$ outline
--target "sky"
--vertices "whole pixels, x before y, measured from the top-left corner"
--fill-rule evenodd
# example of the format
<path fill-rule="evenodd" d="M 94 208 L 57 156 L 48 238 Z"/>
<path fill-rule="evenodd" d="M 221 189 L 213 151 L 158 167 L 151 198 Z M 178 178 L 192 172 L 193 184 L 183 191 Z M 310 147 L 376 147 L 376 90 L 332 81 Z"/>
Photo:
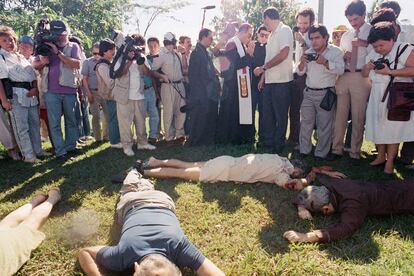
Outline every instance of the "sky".
<path fill-rule="evenodd" d="M 216 5 L 215 9 L 206 11 L 206 18 L 204 26 L 213 29 L 212 20 L 216 15 L 219 16 L 221 15 L 220 5 L 222 0 L 186 0 L 191 4 L 171 14 L 178 18 L 178 22 L 171 19 L 166 16 L 161 16 L 157 18 L 147 33 L 146 37 L 155 36 L 162 40 L 164 34 L 169 31 L 174 32 L 177 36 L 184 35 L 190 36 L 194 42 L 195 41 L 201 28 L 202 16 L 202 7 L 209 5 Z M 349 25 L 344 15 L 345 6 L 350 0 L 325 0 L 324 23 L 330 31 L 335 25 L 342 24 Z M 402 10 L 399 20 L 410 19 L 409 13 L 414 10 L 414 0 L 399 0 Z M 318 7 L 318 0 L 295 0 L 302 5 L 307 5 L 312 7 L 317 13 Z M 132 33 L 137 31 L 136 23 L 132 22 L 123 25 L 123 29 L 125 33 Z M 370 9 L 374 0 L 364 0 L 368 10 Z M 140 17 L 140 21 L 146 23 L 149 17 L 144 15 Z M 152 4 L 156 4 L 158 0 L 153 0 Z M 412 24 L 414 24 L 414 20 L 410 20 Z"/>

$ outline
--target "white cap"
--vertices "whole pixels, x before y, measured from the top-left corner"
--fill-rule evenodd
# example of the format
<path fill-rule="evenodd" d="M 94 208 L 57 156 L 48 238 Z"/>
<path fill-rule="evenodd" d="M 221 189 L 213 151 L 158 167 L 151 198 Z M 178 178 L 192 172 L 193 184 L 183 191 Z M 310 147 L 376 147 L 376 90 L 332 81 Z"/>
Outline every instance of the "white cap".
<path fill-rule="evenodd" d="M 173 41 L 175 39 L 175 35 L 171 32 L 167 32 L 164 36 L 164 40 L 171 41 Z"/>

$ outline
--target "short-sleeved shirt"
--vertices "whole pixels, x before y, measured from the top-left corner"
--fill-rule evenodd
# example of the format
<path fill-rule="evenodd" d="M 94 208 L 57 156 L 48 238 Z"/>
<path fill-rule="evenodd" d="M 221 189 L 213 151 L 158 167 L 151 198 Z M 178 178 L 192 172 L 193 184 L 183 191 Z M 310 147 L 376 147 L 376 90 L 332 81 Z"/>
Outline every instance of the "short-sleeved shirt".
<path fill-rule="evenodd" d="M 354 29 L 350 29 L 342 35 L 340 43 L 340 48 L 345 52 L 352 52 L 352 41 L 356 36 L 356 32 Z M 365 60 L 368 53 L 371 51 L 372 47 L 370 44 L 368 47 L 358 47 L 357 64 L 357 65 L 356 69 L 361 70 L 365 64 Z M 358 38 L 362 40 L 367 40 L 370 31 L 372 26 L 368 23 L 364 23 L 359 29 Z M 349 69 L 349 62 L 345 63 L 346 69 Z"/>
<path fill-rule="evenodd" d="M 280 22 L 277 28 L 270 35 L 266 47 L 266 55 L 265 62 L 268 62 L 281 52 L 281 50 L 288 46 L 289 50 L 289 53 L 286 59 L 279 64 L 265 71 L 265 84 L 276 83 L 284 83 L 289 82 L 293 80 L 293 35 L 290 27 Z"/>
<path fill-rule="evenodd" d="M 98 89 L 98 84 L 95 68 L 97 61 L 94 57 L 90 57 L 83 62 L 82 67 L 81 74 L 86 77 L 88 77 L 89 88 L 94 90 Z"/>
<path fill-rule="evenodd" d="M 291 179 L 290 176 L 293 172 L 294 167 L 287 158 L 281 157 L 276 154 L 248 154 L 240 157 L 222 156 L 207 161 L 200 171 L 200 181 L 205 182 L 230 181 L 245 183 L 254 183 L 259 182 L 270 183 L 274 183 L 280 186 L 283 186 Z"/>
<path fill-rule="evenodd" d="M 50 91 L 54 93 L 65 94 L 75 94 L 76 92 L 76 88 L 69 87 L 67 86 L 63 86 L 59 84 L 60 68 L 60 64 L 61 62 L 59 58 L 56 54 L 52 53 L 51 54 L 49 58 L 49 63 L 48 86 L 48 91 Z M 79 47 L 76 43 L 72 43 L 72 47 L 71 56 L 69 57 L 80 60 L 81 58 L 81 51 Z M 64 48 L 58 48 L 61 52 Z"/>
<path fill-rule="evenodd" d="M 142 208 L 133 208 L 127 214 L 122 229 L 121 238 L 117 246 L 107 246 L 98 251 L 96 260 L 98 264 L 105 268 L 113 271 L 126 272 L 133 269 L 135 262 L 139 262 L 146 256 L 150 254 L 159 254 L 167 258 L 180 267 L 188 267 L 197 271 L 205 259 L 202 253 L 190 242 L 181 229 L 178 220 L 173 212 L 169 209 L 159 208 L 144 207 Z"/>

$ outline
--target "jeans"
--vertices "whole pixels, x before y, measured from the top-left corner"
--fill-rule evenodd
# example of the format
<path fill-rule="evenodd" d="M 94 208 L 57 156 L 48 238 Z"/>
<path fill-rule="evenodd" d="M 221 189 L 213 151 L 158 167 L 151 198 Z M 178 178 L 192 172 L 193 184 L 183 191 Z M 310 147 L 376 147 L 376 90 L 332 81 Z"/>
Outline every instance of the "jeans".
<path fill-rule="evenodd" d="M 77 126 L 75 112 L 77 97 L 76 99 L 76 94 L 66 94 L 56 93 L 49 91 L 45 95 L 45 100 L 46 104 L 51 135 L 53 142 L 55 148 L 56 156 L 60 156 L 65 155 L 68 151 L 76 150 L 76 142 L 79 137 L 78 127 Z M 61 128 L 61 117 L 62 113 L 64 116 L 65 134 L 65 138 L 64 140 Z"/>
<path fill-rule="evenodd" d="M 289 106 L 291 99 L 291 90 L 292 82 L 285 83 L 277 83 L 265 84 L 263 99 L 263 117 L 264 128 L 263 132 L 264 136 L 264 142 L 265 146 L 273 147 L 278 151 L 282 149 L 285 145 Z"/>
<path fill-rule="evenodd" d="M 10 113 L 13 130 L 15 135 L 16 141 L 24 158 L 29 159 L 34 158 L 38 155 L 42 154 L 41 142 L 40 133 L 40 124 L 38 106 L 34 106 L 28 107 L 23 106 L 18 102 L 16 94 L 13 96 L 12 103 L 13 107 Z"/>
<path fill-rule="evenodd" d="M 80 137 L 89 136 L 90 134 L 90 130 L 89 113 L 88 106 L 89 108 L 88 102 L 85 101 L 81 102 L 77 100 L 76 103 L 76 107 L 75 112 L 79 134 Z"/>
<path fill-rule="evenodd" d="M 156 100 L 155 91 L 153 87 L 151 87 L 145 90 L 145 109 L 148 114 L 149 120 L 149 137 L 152 138 L 158 138 L 160 133 L 159 124 L 160 119 L 156 105 Z"/>
<path fill-rule="evenodd" d="M 110 143 L 114 145 L 120 143 L 120 133 L 118 124 L 117 113 L 117 109 L 116 102 L 113 100 L 106 100 L 106 104 L 108 112 L 108 134 Z"/>

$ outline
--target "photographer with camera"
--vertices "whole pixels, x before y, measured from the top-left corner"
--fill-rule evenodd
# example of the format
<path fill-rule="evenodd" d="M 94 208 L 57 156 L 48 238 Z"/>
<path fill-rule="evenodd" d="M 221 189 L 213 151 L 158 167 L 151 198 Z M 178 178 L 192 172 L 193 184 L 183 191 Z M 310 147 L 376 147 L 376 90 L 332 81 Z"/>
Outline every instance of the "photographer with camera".
<path fill-rule="evenodd" d="M 145 89 L 144 80 L 144 74 L 151 74 L 149 68 L 145 63 L 144 50 L 142 46 L 145 46 L 145 40 L 140 34 L 134 34 L 130 37 L 126 37 L 124 44 L 122 60 L 126 58 L 125 64 L 121 59 L 114 61 L 115 65 L 115 69 L 121 70 L 119 74 L 116 74 L 115 84 L 113 90 L 114 99 L 117 103 L 117 114 L 121 140 L 123 151 L 127 156 L 134 156 L 134 152 L 132 148 L 133 144 L 133 134 L 130 126 L 134 123 L 137 137 L 137 149 L 154 150 L 156 147 L 148 143 L 147 138 L 145 122 L 146 115 L 144 89 Z M 121 47 L 118 51 L 122 51 Z M 123 69 L 121 64 L 124 64 Z"/>
<path fill-rule="evenodd" d="M 185 105 L 186 92 L 184 86 L 183 79 L 184 79 L 181 61 L 181 54 L 176 51 L 175 49 L 177 41 L 175 35 L 169 32 L 164 35 L 164 40 L 163 42 L 165 47 L 161 48 L 158 58 L 155 58 L 152 67 L 153 75 L 160 78 L 162 82 L 161 89 L 161 99 L 163 106 L 163 119 L 166 143 L 170 145 L 177 143 L 182 144 L 185 140 L 185 135 L 184 126 L 186 114 L 181 112 L 180 108 Z M 155 72 L 160 69 L 162 70 L 162 74 Z"/>
<path fill-rule="evenodd" d="M 16 141 L 20 149 L 24 162 L 30 163 L 34 163 L 38 161 L 37 157 L 49 156 L 50 154 L 42 150 L 40 135 L 40 126 L 38 106 L 38 93 L 36 73 L 28 60 L 22 55 L 17 52 L 17 38 L 13 29 L 6 26 L 0 26 L 0 79 L 2 79 L 4 94 L 7 98 L 1 99 L 2 107 L 9 112 L 11 124 Z"/>
<path fill-rule="evenodd" d="M 45 99 L 52 140 L 56 151 L 56 156 L 64 158 L 69 153 L 77 153 L 76 144 L 79 136 L 75 112 L 77 98 L 76 94 L 78 85 L 76 70 L 80 70 L 80 47 L 75 43 L 69 42 L 69 28 L 62 20 L 52 20 L 50 23 L 50 33 L 40 29 L 41 34 L 48 33 L 48 40 L 43 36 L 44 42 L 37 49 L 38 56 L 34 60 L 33 65 L 35 69 L 41 71 L 41 85 L 46 92 Z M 65 124 L 65 138 L 63 138 L 61 127 L 61 117 L 63 113 Z"/>
<path fill-rule="evenodd" d="M 300 148 L 300 153 L 304 155 L 310 154 L 312 150 L 312 144 L 311 139 L 313 130 L 316 122 L 316 126 L 318 139 L 315 151 L 315 156 L 323 159 L 328 157 L 332 141 L 332 133 L 335 111 L 335 85 L 337 77 L 344 73 L 344 65 L 343 54 L 340 48 L 328 43 L 329 35 L 325 26 L 321 25 L 315 25 L 310 27 L 308 34 L 311 42 L 311 48 L 305 51 L 298 66 L 298 75 L 301 76 L 307 73 L 306 82 L 306 87 L 303 92 L 304 96 L 301 107 Z M 327 100 L 332 96 L 332 100 Z"/>

